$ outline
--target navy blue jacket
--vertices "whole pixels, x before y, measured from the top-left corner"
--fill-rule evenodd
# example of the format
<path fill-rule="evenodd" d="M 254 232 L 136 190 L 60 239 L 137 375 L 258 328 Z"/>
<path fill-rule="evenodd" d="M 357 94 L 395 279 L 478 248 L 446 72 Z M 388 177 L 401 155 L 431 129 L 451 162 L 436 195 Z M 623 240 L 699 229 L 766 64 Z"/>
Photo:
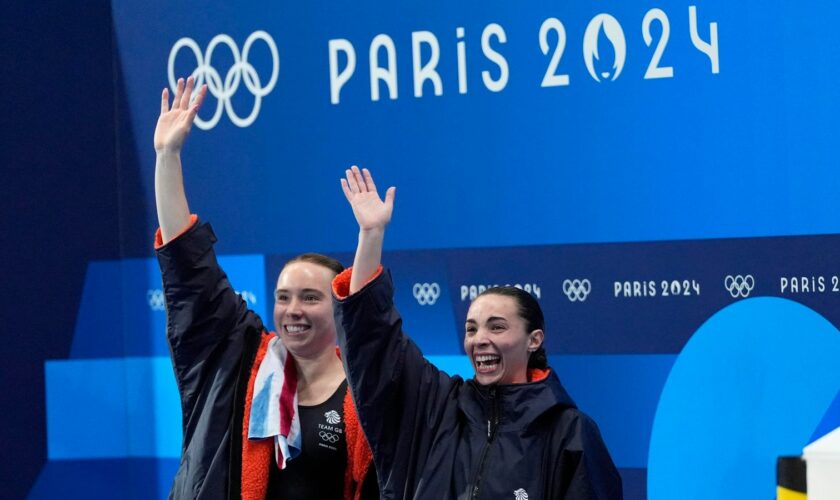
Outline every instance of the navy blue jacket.
<path fill-rule="evenodd" d="M 239 498 L 240 494 L 243 411 L 248 380 L 264 330 L 261 320 L 234 291 L 225 274 L 219 266 L 213 248 L 216 237 L 208 223 L 195 222 L 183 234 L 157 249 L 167 308 L 167 336 L 182 405 L 183 444 L 181 460 L 169 498 L 210 500 Z"/>
<path fill-rule="evenodd" d="M 347 375 L 362 425 L 372 449 L 383 499 L 501 499 L 524 500 L 553 499 L 622 499 L 621 480 L 593 420 L 578 410 L 553 371 L 537 382 L 511 385 L 482 386 L 473 381 L 449 376 L 425 360 L 417 346 L 402 332 L 402 320 L 393 303 L 393 284 L 387 271 L 347 298 L 350 269 L 337 277 L 333 287 L 339 299 L 336 309 L 340 345 Z"/>
<path fill-rule="evenodd" d="M 245 453 L 253 445 L 243 436 L 247 434 L 246 407 L 251 404 L 248 395 L 265 349 L 261 349 L 273 335 L 266 331 L 260 319 L 234 290 L 218 263 L 213 247 L 217 237 L 208 223 L 199 222 L 194 216 L 192 225 L 182 234 L 163 245 L 158 231 L 156 243 L 166 301 L 168 342 L 182 406 L 183 447 L 181 459 L 169 497 L 173 499 L 223 500 L 264 496 L 268 485 L 274 441 L 264 439 L 260 451 Z M 353 461 L 366 460 L 369 454 L 359 454 L 359 448 L 365 445 L 359 441 L 352 441 L 347 431 L 348 468 L 345 472 L 345 493 L 361 499 L 377 498 L 370 482 L 374 476 L 366 466 L 364 479 L 350 478 Z M 345 426 L 355 421 L 345 414 Z"/>

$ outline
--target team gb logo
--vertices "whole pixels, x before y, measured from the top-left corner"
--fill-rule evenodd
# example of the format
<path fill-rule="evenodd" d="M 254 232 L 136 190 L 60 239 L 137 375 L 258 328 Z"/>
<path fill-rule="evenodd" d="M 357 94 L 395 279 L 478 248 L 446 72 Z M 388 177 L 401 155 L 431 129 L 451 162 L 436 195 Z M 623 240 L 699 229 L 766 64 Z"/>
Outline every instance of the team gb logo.
<path fill-rule="evenodd" d="M 334 425 L 339 423 L 341 419 L 339 413 L 334 410 L 330 410 L 324 414 L 327 422 L 330 424 Z"/>

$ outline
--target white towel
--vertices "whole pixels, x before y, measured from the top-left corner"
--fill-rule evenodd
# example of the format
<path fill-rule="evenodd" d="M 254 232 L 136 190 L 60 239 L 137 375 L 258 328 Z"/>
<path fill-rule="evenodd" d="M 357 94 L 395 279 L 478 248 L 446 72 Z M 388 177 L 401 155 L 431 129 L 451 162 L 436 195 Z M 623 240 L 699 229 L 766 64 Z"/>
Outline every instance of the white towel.
<path fill-rule="evenodd" d="M 248 439 L 275 438 L 275 458 L 280 469 L 284 469 L 288 461 L 299 455 L 301 448 L 301 434 L 298 410 L 297 375 L 295 363 L 278 336 L 269 341 L 266 353 L 259 367 L 255 382 L 248 431 Z"/>

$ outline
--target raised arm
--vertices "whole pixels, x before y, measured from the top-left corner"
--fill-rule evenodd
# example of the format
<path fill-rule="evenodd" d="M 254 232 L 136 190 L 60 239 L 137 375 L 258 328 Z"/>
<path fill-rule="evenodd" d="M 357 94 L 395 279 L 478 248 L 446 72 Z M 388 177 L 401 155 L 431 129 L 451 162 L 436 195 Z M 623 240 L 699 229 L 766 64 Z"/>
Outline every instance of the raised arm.
<path fill-rule="evenodd" d="M 346 197 L 351 206 L 359 227 L 358 245 L 355 255 L 349 293 L 354 293 L 359 290 L 378 268 L 380 264 L 385 228 L 390 221 L 392 213 L 395 194 L 395 186 L 387 189 L 384 202 L 379 196 L 371 174 L 367 169 L 360 170 L 356 165 L 346 171 L 346 178 L 341 179 L 341 186 Z"/>
<path fill-rule="evenodd" d="M 370 281 L 380 265 L 385 228 L 391 218 L 395 192 L 393 187 L 387 190 L 384 201 L 380 198 L 370 172 L 354 167 L 346 171 L 346 178 L 341 180 L 342 188 L 359 225 L 359 241 L 352 271 L 345 271 L 332 283 L 337 299 L 337 315 L 338 337 L 347 376 L 363 429 L 373 452 L 383 498 L 401 498 L 426 464 L 436 468 L 441 457 L 431 457 L 435 434 L 450 438 L 451 426 L 440 431 L 443 422 L 456 422 L 456 406 L 446 402 L 453 401 L 461 379 L 452 379 L 426 360 L 419 349 L 402 330 L 402 319 L 393 302 L 394 286 L 387 271 Z"/>
<path fill-rule="evenodd" d="M 193 102 L 194 77 L 189 77 L 186 82 L 179 78 L 175 95 L 170 108 L 168 89 L 164 88 L 161 97 L 161 111 L 154 134 L 154 145 L 156 153 L 155 186 L 156 204 L 162 239 L 164 244 L 182 232 L 190 224 L 190 213 L 184 189 L 180 152 L 207 91 L 206 84 L 197 90 Z"/>

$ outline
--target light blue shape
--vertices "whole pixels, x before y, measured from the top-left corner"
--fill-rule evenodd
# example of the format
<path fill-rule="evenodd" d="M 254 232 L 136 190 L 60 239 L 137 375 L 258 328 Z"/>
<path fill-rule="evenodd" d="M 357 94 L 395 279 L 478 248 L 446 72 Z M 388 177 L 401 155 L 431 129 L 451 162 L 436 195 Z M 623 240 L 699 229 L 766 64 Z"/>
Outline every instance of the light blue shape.
<path fill-rule="evenodd" d="M 176 458 L 180 456 L 181 438 L 181 415 L 180 402 L 170 360 L 163 357 L 51 361 L 46 363 L 48 457 L 53 460 L 136 457 Z"/>
<path fill-rule="evenodd" d="M 120 359 L 69 361 L 48 361 L 45 366 L 48 449 L 48 459 L 104 458 L 127 456 L 129 447 L 127 418 L 124 362 Z"/>
<path fill-rule="evenodd" d="M 840 427 L 840 392 L 838 392 L 825 414 L 822 420 L 812 434 L 809 440 L 809 444 L 824 436 L 839 427 Z"/>
<path fill-rule="evenodd" d="M 773 498 L 775 494 L 775 466 L 778 455 L 799 455 L 840 388 L 840 371 L 836 368 L 840 355 L 840 335 L 835 327 L 814 311 L 796 302 L 777 298 L 755 298 L 737 302 L 714 315 L 694 334 L 677 359 L 665 385 L 656 414 L 651 438 L 648 468 L 648 493 L 651 500 L 727 498 Z"/>
<path fill-rule="evenodd" d="M 263 387 L 252 400 L 252 406 L 251 411 L 252 419 L 257 415 L 268 415 L 270 399 L 270 393 L 272 381 L 275 374 L 271 373 L 266 378 Z M 249 437 L 252 436 L 264 437 L 266 435 L 265 418 L 258 419 L 249 421 Z"/>
<path fill-rule="evenodd" d="M 127 394 L 127 410 L 129 441 L 129 457 L 137 457 L 176 458 L 180 456 L 182 434 L 180 425 L 182 421 L 180 400 L 170 359 L 165 356 L 152 358 L 125 358 Z"/>

